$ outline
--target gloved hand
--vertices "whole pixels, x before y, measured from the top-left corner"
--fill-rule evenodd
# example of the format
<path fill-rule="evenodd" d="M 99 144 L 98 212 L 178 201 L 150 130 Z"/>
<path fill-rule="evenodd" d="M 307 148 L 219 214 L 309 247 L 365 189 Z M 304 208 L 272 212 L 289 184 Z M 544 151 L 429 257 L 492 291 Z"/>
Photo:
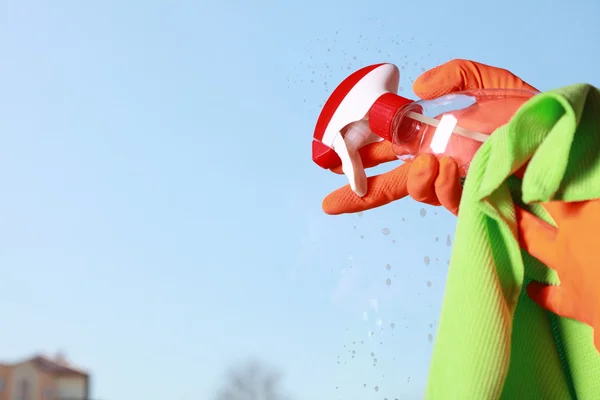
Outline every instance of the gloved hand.
<path fill-rule="evenodd" d="M 527 287 L 528 294 L 538 305 L 563 317 L 574 319 L 587 324 L 594 328 L 594 345 L 600 352 L 600 240 L 597 229 L 600 225 L 600 199 L 581 202 L 551 202 L 542 204 L 556 223 L 557 229 L 524 210 L 517 208 L 517 217 L 521 247 L 533 256 L 557 272 L 561 285 L 555 286 L 532 282 Z"/>
<path fill-rule="evenodd" d="M 410 195 L 414 199 L 420 202 L 436 206 L 442 205 L 457 216 L 462 190 L 457 162 L 448 157 L 438 158 L 430 154 L 423 154 L 386 173 L 368 178 L 368 193 L 362 198 L 354 194 L 348 185 L 336 190 L 324 198 L 322 208 L 328 214 L 339 214 L 363 211 L 381 206 Z M 413 89 L 416 95 L 423 99 L 433 99 L 449 93 L 470 89 L 493 88 L 537 90 L 508 71 L 467 60 L 455 59 L 424 73 L 414 82 Z M 359 151 L 365 169 L 397 159 L 390 142 L 385 141 L 366 146 Z M 342 173 L 341 165 L 331 170 L 336 173 Z"/>

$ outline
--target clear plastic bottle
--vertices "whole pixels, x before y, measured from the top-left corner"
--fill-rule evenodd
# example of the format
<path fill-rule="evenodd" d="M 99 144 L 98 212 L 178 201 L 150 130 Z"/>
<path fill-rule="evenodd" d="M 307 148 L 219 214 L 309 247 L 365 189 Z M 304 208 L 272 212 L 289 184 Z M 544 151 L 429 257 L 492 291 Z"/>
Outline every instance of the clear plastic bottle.
<path fill-rule="evenodd" d="M 470 163 L 475 153 L 492 132 L 509 121 L 519 108 L 537 93 L 532 91 L 512 89 L 478 89 L 451 93 L 432 100 L 413 101 L 389 92 L 382 95 L 375 101 L 367 116 L 372 132 L 382 138 L 390 141 L 397 156 L 405 161 L 423 153 L 450 156 L 458 163 L 462 178 L 466 175 Z"/>

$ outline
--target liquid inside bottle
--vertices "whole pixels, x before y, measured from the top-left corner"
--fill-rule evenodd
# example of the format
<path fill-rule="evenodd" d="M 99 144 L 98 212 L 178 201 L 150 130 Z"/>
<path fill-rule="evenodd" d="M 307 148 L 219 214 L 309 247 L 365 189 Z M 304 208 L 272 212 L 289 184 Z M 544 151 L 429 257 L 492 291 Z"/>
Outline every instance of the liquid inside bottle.
<path fill-rule="evenodd" d="M 466 175 L 470 163 L 476 152 L 494 130 L 510 121 L 519 108 L 536 94 L 532 91 L 509 89 L 481 89 L 452 93 L 433 100 L 421 100 L 407 104 L 398 109 L 391 122 L 390 134 L 394 151 L 399 158 L 405 160 L 411 159 L 420 154 L 429 153 L 441 156 L 450 156 L 459 164 L 461 177 Z"/>

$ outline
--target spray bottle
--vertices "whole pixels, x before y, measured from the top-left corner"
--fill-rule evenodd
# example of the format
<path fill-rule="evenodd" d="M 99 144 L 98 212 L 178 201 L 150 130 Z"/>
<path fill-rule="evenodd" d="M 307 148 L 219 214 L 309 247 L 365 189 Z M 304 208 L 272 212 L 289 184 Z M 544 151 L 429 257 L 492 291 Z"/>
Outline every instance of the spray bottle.
<path fill-rule="evenodd" d="M 400 76 L 398 68 L 389 62 L 364 67 L 346 78 L 332 93 L 322 109 L 315 128 L 312 149 L 314 163 L 325 169 L 341 165 L 353 191 L 362 198 L 367 192 L 367 176 L 358 152 L 361 147 L 383 140 L 391 142 L 397 157 L 402 160 L 409 160 L 422 153 L 450 156 L 459 164 L 461 177 L 465 176 L 474 154 L 494 130 L 508 122 L 519 108 L 538 93 L 529 90 L 507 89 L 483 89 L 469 90 L 448 94 L 432 100 L 410 100 L 397 94 Z"/>

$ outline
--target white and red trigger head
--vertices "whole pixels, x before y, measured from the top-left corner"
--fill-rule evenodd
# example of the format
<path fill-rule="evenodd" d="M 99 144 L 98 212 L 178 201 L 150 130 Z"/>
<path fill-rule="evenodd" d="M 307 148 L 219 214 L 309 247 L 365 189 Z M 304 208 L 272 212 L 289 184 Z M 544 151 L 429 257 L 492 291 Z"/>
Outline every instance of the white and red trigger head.
<path fill-rule="evenodd" d="M 372 133 L 368 136 L 362 136 L 361 143 L 345 143 L 341 132 L 352 123 L 363 120 L 368 116 L 369 111 L 378 98 L 386 93 L 397 93 L 400 75 L 396 65 L 388 63 L 383 63 L 365 67 L 355 72 L 348 77 L 335 89 L 326 102 L 320 114 L 315 127 L 312 146 L 312 157 L 314 162 L 323 168 L 329 169 L 341 165 L 349 180 L 352 188 L 360 197 L 366 193 L 366 175 L 357 153 L 358 148 L 381 139 Z"/>

